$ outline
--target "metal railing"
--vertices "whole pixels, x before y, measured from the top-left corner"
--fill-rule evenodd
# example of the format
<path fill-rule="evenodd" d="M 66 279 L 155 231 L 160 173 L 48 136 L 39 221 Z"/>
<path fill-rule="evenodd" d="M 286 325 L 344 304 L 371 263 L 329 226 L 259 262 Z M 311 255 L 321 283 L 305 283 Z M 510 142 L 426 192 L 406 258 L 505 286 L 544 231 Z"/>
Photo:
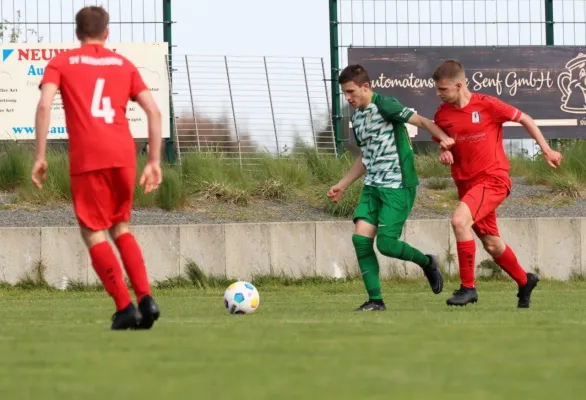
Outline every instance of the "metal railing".
<path fill-rule="evenodd" d="M 189 152 L 210 151 L 219 152 L 238 159 L 241 165 L 253 165 L 264 153 L 276 156 L 288 156 L 305 147 L 312 147 L 321 152 L 336 153 L 331 118 L 330 96 L 326 75 L 326 67 L 322 58 L 246 57 L 187 55 L 175 55 L 172 60 L 173 75 L 173 105 L 175 116 L 176 147 L 180 156 Z"/>

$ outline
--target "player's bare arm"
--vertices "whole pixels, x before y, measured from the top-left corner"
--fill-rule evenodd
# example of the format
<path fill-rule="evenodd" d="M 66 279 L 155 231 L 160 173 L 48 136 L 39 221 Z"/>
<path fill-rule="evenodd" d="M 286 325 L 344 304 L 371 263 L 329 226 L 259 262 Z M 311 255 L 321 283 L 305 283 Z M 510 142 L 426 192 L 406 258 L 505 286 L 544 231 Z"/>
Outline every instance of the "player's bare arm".
<path fill-rule="evenodd" d="M 431 133 L 431 135 L 440 141 L 441 148 L 445 149 L 449 149 L 455 144 L 455 140 L 449 136 L 436 124 L 432 121 L 422 116 L 417 114 L 413 114 L 407 122 L 410 124 L 426 130 Z"/>
<path fill-rule="evenodd" d="M 162 174 L 160 165 L 162 134 L 162 120 L 161 113 L 152 95 L 149 90 L 143 90 L 136 98 L 137 102 L 145 112 L 147 117 L 149 134 L 148 137 L 148 145 L 149 147 L 148 160 L 140 179 L 139 184 L 144 187 L 144 192 L 148 193 L 158 188 L 162 181 Z"/>
<path fill-rule="evenodd" d="M 336 203 L 340 200 L 344 193 L 345 189 L 346 189 L 366 172 L 366 170 L 363 163 L 362 156 L 359 156 L 353 165 L 343 178 L 335 185 L 331 187 L 327 194 L 328 198 L 332 201 Z"/>
<path fill-rule="evenodd" d="M 449 150 L 444 149 L 440 147 L 440 151 L 439 158 L 440 163 L 444 165 L 452 165 L 454 162 L 453 153 Z"/>
<path fill-rule="evenodd" d="M 531 137 L 535 140 L 542 150 L 545 159 L 549 165 L 553 168 L 557 168 L 561 163 L 563 158 L 561 153 L 554 150 L 549 146 L 543 135 L 541 131 L 532 118 L 528 115 L 523 113 L 520 118 L 519 122 L 527 131 Z"/>
<path fill-rule="evenodd" d="M 46 172 L 48 167 L 46 159 L 46 153 L 47 139 L 50 122 L 50 116 L 53 99 L 57 92 L 58 88 L 55 84 L 47 83 L 42 86 L 41 91 L 41 97 L 37 105 L 35 121 L 35 131 L 36 141 L 35 146 L 36 150 L 35 161 L 33 168 L 31 177 L 33 182 L 37 188 L 42 189 L 42 183 L 46 178 Z"/>

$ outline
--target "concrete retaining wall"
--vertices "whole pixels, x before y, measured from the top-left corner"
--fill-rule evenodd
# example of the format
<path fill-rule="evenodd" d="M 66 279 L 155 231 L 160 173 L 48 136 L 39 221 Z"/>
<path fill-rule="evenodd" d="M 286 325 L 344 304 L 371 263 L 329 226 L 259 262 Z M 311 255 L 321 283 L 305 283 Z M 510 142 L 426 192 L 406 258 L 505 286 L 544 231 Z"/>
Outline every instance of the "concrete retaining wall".
<path fill-rule="evenodd" d="M 182 273 L 189 258 L 198 263 L 207 274 L 224 275 L 234 279 L 250 279 L 253 274 L 283 274 L 291 276 L 318 275 L 341 277 L 358 270 L 351 239 L 353 222 L 299 222 L 295 223 L 247 223 L 217 225 L 139 226 L 132 228 L 143 250 L 151 281 L 160 280 Z M 59 286 L 63 277 L 89 283 L 98 281 L 77 228 L 0 228 L 0 280 L 14 283 L 34 270 L 40 260 L 46 267 L 46 277 L 50 284 Z M 528 270 L 538 270 L 543 277 L 566 280 L 572 275 L 586 272 L 586 218 L 541 219 L 500 219 L 501 235 L 517 254 L 521 264 Z M 426 252 L 433 252 L 451 272 L 457 272 L 455 241 L 448 220 L 408 220 L 402 239 Z M 416 265 L 383 257 L 378 252 L 382 275 L 415 276 L 421 272 Z M 489 258 L 477 240 L 477 263 Z M 449 262 L 449 252 L 456 261 Z"/>

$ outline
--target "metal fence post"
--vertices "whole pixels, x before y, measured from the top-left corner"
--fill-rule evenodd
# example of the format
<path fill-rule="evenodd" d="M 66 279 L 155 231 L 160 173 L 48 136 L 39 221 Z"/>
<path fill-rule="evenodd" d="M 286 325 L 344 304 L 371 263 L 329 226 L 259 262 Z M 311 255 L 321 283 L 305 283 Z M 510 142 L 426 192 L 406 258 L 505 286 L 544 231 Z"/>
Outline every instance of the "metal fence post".
<path fill-rule="evenodd" d="M 171 153 L 175 158 L 170 160 L 167 156 L 168 164 L 181 163 L 181 153 L 179 137 L 177 126 L 172 119 L 170 126 L 170 138 L 173 140 L 165 140 L 165 146 L 163 150 L 167 155 L 167 145 L 171 145 Z M 173 88 L 173 82 L 171 77 L 172 71 L 170 68 L 167 68 L 168 77 L 169 81 L 169 91 L 170 113 L 171 119 L 174 115 L 172 107 L 173 106 L 172 97 L 174 93 Z M 165 58 L 166 65 L 169 65 L 170 62 L 168 54 Z M 175 145 L 177 147 L 175 150 Z"/>
<path fill-rule="evenodd" d="M 324 84 L 325 96 L 327 104 L 328 116 L 328 121 L 330 121 L 330 127 L 332 135 L 331 140 L 332 138 L 332 143 L 334 146 L 334 153 L 337 158 L 338 154 L 338 150 L 336 146 L 335 133 L 333 128 L 332 117 L 332 111 L 330 107 L 330 100 L 328 94 L 327 80 L 326 75 L 324 61 L 323 57 L 322 56 L 321 60 L 323 79 Z"/>
<path fill-rule="evenodd" d="M 340 98 L 338 75 L 340 70 L 339 65 L 338 24 L 339 26 L 338 15 L 338 0 L 329 0 L 330 39 L 331 82 L 332 110 L 332 121 L 334 133 L 336 141 L 336 152 L 340 157 L 342 154 L 342 120 Z"/>
<path fill-rule="evenodd" d="M 546 45 L 554 46 L 554 17 L 553 0 L 545 0 L 545 25 L 546 41 Z"/>
<path fill-rule="evenodd" d="M 172 82 L 172 74 L 173 70 L 172 65 L 172 31 L 171 0 L 163 0 L 163 31 L 164 41 L 168 43 L 168 66 L 170 73 L 169 75 L 170 83 Z M 172 132 L 174 132 L 174 114 L 172 96 L 169 100 L 170 116 L 170 137 L 165 142 L 165 150 L 167 161 L 171 164 L 175 163 L 174 141 Z"/>
<path fill-rule="evenodd" d="M 554 46 L 554 17 L 553 0 L 545 0 L 545 22 L 546 44 L 548 46 Z M 550 141 L 551 147 L 555 148 L 559 148 L 559 141 L 556 139 L 551 139 Z"/>
<path fill-rule="evenodd" d="M 266 56 L 263 58 L 266 76 L 267 82 L 268 93 L 271 110 L 273 126 L 274 130 L 276 144 L 277 152 L 277 156 L 279 156 L 280 158 L 281 153 L 281 149 L 280 149 L 278 137 L 275 117 L 274 108 L 273 104 L 271 91 L 270 82 L 268 71 L 267 61 L 266 60 Z"/>
<path fill-rule="evenodd" d="M 224 56 L 229 91 L 232 110 L 233 119 L 236 138 L 238 146 L 238 154 L 240 167 L 242 168 L 242 159 L 241 142 L 239 136 L 238 128 L 237 124 L 234 101 L 231 84 L 228 63 L 227 56 Z"/>
<path fill-rule="evenodd" d="M 200 145 L 199 133 L 197 125 L 197 116 L 195 110 L 195 105 L 193 95 L 191 80 L 190 72 L 189 70 L 188 55 L 185 55 L 185 61 L 187 77 L 191 103 L 192 115 L 194 123 L 194 127 L 195 131 L 197 147 L 198 151 L 200 151 L 201 150 Z"/>
<path fill-rule="evenodd" d="M 302 57 L 302 63 L 306 89 L 308 103 L 310 119 L 311 126 L 314 143 L 317 152 L 318 148 L 317 145 L 317 141 L 313 118 L 313 116 L 311 104 L 311 100 L 308 83 L 305 63 L 305 59 L 306 58 Z"/>

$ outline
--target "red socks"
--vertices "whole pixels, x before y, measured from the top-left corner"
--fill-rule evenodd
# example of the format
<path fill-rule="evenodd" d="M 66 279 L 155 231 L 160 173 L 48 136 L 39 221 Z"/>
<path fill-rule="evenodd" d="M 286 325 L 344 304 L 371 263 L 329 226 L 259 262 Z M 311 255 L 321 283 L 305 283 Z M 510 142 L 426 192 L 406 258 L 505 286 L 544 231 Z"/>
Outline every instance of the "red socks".
<path fill-rule="evenodd" d="M 475 254 L 476 248 L 474 240 L 457 243 L 457 249 L 460 273 L 461 280 L 464 287 L 471 288 L 475 286 L 474 280 L 475 264 Z M 526 286 L 527 280 L 526 271 L 520 266 L 514 253 L 507 245 L 504 252 L 499 257 L 495 257 L 494 260 L 520 287 Z"/>
<path fill-rule="evenodd" d="M 116 310 L 120 311 L 127 307 L 131 302 L 130 294 L 125 282 L 121 267 L 110 244 L 105 241 L 91 247 L 89 251 L 93 267 L 104 286 L 106 290 L 114 300 L 116 306 Z M 141 251 L 134 237 L 131 233 L 125 233 L 117 238 L 115 242 L 136 295 L 138 303 L 146 295 L 151 295 L 151 292 L 145 265 Z"/>
<path fill-rule="evenodd" d="M 139 302 L 146 295 L 151 295 L 151 292 L 145 265 L 141 250 L 133 235 L 129 232 L 119 236 L 115 241 L 125 267 L 126 272 L 130 280 L 138 301 Z"/>
<path fill-rule="evenodd" d="M 108 242 L 102 242 L 91 247 L 89 251 L 92 262 L 93 268 L 103 284 L 106 290 L 114 300 L 117 311 L 121 311 L 129 305 L 131 301 L 130 295 L 124 280 L 122 270 L 113 250 Z"/>
<path fill-rule="evenodd" d="M 520 266 L 514 253 L 507 245 L 505 251 L 498 257 L 494 258 L 494 260 L 502 269 L 506 271 L 509 276 L 516 281 L 520 288 L 526 285 L 527 281 L 526 271 Z"/>
<path fill-rule="evenodd" d="M 471 241 L 457 242 L 457 249 L 461 282 L 464 287 L 469 288 L 473 288 L 475 285 L 474 281 L 475 269 L 475 254 L 476 248 L 474 240 L 469 240 Z"/>

